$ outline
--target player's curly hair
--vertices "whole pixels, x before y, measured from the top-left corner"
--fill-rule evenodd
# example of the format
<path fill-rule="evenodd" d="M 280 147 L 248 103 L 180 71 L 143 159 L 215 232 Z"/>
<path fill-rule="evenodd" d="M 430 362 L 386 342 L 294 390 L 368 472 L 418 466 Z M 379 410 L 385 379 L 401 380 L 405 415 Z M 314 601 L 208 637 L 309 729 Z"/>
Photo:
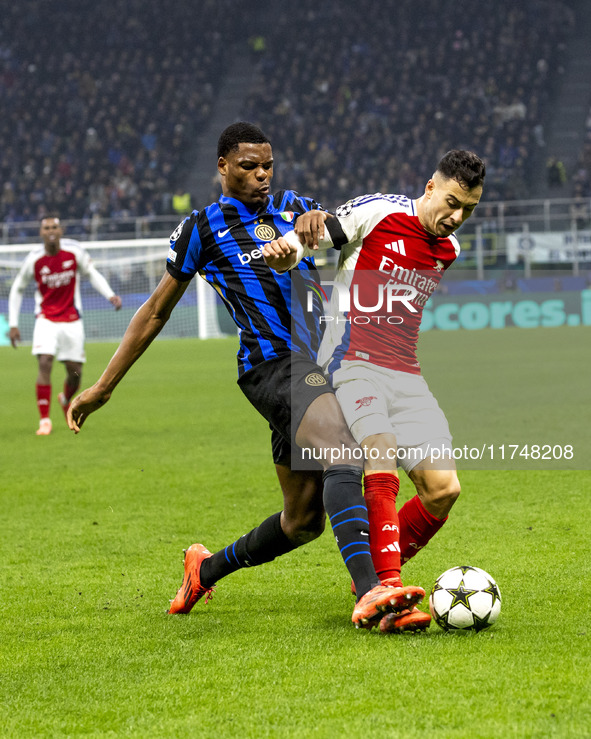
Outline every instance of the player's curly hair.
<path fill-rule="evenodd" d="M 218 140 L 218 145 L 217 150 L 218 158 L 224 157 L 231 151 L 236 151 L 241 143 L 250 143 L 259 144 L 270 143 L 270 141 L 260 128 L 251 123 L 243 121 L 239 121 L 228 126 L 221 134 Z"/>
<path fill-rule="evenodd" d="M 446 178 L 455 180 L 468 189 L 471 189 L 483 185 L 486 172 L 486 168 L 484 163 L 475 153 L 465 150 L 454 149 L 447 152 L 440 161 L 436 170 Z"/>

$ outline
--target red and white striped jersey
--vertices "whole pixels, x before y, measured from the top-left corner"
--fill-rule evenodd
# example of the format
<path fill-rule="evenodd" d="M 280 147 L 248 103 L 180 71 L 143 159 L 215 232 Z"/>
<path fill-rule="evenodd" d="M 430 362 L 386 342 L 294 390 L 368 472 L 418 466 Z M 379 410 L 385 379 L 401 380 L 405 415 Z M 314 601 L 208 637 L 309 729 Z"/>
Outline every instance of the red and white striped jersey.
<path fill-rule="evenodd" d="M 93 285 L 105 298 L 110 299 L 114 294 L 104 277 L 94 268 L 89 254 L 77 241 L 61 238 L 60 243 L 60 250 L 54 255 L 47 254 L 43 246 L 30 252 L 23 264 L 12 286 L 9 299 L 9 326 L 17 326 L 23 292 L 27 284 L 32 280 L 36 282 L 35 301 L 35 315 L 56 322 L 70 322 L 78 320 L 82 313 L 79 280 L 80 276 L 88 277 Z"/>
<path fill-rule="evenodd" d="M 383 195 L 379 193 L 357 198 L 339 207 L 334 218 L 326 220 L 325 237 L 319 247 L 326 248 L 332 245 L 341 249 L 329 310 L 324 318 L 325 332 L 318 358 L 319 363 L 331 374 L 338 369 L 343 360 L 363 361 L 391 369 L 420 375 L 416 350 L 423 309 L 445 272 L 461 251 L 456 236 L 439 237 L 428 233 L 422 226 L 416 213 L 416 202 L 401 195 Z"/>

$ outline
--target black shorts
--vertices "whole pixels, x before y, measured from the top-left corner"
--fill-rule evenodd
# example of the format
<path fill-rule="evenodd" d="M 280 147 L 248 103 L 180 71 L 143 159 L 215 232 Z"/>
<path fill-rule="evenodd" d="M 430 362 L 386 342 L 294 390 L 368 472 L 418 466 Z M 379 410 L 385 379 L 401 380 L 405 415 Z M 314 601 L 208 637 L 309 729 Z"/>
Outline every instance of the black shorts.
<path fill-rule="evenodd" d="M 308 357 L 296 353 L 292 353 L 265 362 L 247 371 L 238 381 L 239 386 L 249 401 L 268 422 L 272 431 L 272 443 L 273 459 L 276 464 L 291 466 L 292 452 L 296 452 L 300 456 L 299 448 L 295 443 L 295 435 L 308 408 L 317 397 L 326 393 L 334 393 L 333 388 L 324 375 L 320 367 Z"/>

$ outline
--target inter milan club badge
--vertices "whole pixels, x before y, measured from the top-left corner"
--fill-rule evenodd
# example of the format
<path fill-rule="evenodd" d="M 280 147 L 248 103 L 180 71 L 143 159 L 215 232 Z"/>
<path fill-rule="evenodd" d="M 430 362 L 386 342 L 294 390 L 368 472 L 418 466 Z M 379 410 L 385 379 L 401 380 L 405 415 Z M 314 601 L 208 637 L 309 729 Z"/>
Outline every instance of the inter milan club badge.
<path fill-rule="evenodd" d="M 276 238 L 275 230 L 272 226 L 265 224 L 260 224 L 255 227 L 254 232 L 256 238 L 266 242 L 270 241 Z"/>

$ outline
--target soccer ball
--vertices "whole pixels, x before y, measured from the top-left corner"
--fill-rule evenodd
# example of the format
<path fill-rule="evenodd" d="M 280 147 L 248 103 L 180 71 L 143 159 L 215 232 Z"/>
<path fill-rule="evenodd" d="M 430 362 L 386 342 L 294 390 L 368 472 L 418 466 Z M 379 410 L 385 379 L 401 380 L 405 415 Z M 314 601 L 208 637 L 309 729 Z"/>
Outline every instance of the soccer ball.
<path fill-rule="evenodd" d="M 489 627 L 497 620 L 501 609 L 501 595 L 498 585 L 488 573 L 478 567 L 468 566 L 458 566 L 445 571 L 436 581 L 429 596 L 429 606 L 432 617 L 440 627 L 446 631 L 480 631 Z"/>

